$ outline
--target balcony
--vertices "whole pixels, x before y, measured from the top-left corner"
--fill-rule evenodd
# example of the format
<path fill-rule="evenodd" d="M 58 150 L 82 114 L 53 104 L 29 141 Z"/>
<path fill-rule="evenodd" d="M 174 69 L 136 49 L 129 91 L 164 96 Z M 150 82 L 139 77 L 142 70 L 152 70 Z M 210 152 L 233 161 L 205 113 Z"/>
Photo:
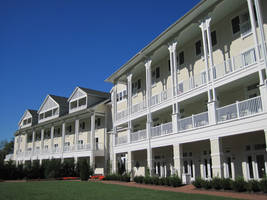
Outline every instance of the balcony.
<path fill-rule="evenodd" d="M 172 98 L 172 88 L 168 88 L 168 89 L 163 91 L 158 94 L 152 96 L 151 99 L 151 106 L 154 106 L 159 104 L 163 102 Z"/>
<path fill-rule="evenodd" d="M 262 101 L 260 96 L 258 96 L 253 98 L 231 104 L 220 108 L 216 108 L 216 118 L 217 120 L 215 125 L 223 123 L 227 121 L 236 120 L 255 115 L 259 113 L 263 112 Z M 194 130 L 199 128 L 203 128 L 209 125 L 211 125 L 209 121 L 209 116 L 208 112 L 205 112 L 194 115 L 188 117 L 179 119 L 177 123 L 178 133 L 177 134 L 187 131 Z M 162 137 L 173 134 L 173 126 L 172 121 L 164 124 L 158 125 L 160 126 L 151 127 L 151 138 Z M 140 142 L 147 139 L 147 130 L 143 129 L 130 134 L 130 143 Z M 128 144 L 128 135 L 122 136 L 117 136 L 115 145 L 121 145 Z"/>
<path fill-rule="evenodd" d="M 248 116 L 254 115 L 258 113 L 263 112 L 262 105 L 262 101 L 260 96 L 243 101 L 239 102 L 237 101 L 236 103 L 232 104 L 219 108 L 216 109 L 217 117 L 217 122 L 220 123 L 231 120 L 238 119 Z"/>
<path fill-rule="evenodd" d="M 202 113 L 181 119 L 178 122 L 178 130 L 180 131 L 184 131 L 190 129 L 196 128 L 208 125 L 209 123 L 208 116 L 208 112 L 204 112 Z"/>

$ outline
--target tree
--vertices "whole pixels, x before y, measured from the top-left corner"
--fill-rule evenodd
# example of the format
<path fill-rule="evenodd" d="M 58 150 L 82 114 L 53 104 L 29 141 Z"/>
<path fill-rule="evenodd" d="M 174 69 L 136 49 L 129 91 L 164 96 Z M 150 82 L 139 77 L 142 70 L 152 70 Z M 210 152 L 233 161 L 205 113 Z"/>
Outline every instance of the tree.
<path fill-rule="evenodd" d="M 12 140 L 8 142 L 8 141 L 5 140 L 1 141 L 0 142 L 0 163 L 3 163 L 6 155 L 9 154 L 13 153 L 14 149 L 14 141 L 12 138 Z"/>

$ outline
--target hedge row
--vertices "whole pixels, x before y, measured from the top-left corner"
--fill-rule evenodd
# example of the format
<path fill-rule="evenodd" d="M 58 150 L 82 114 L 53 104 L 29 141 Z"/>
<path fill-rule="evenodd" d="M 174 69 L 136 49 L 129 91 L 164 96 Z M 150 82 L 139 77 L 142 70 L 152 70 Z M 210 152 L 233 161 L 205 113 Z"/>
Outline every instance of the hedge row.
<path fill-rule="evenodd" d="M 16 166 L 13 162 L 9 162 L 5 164 L 0 164 L 0 179 L 7 180 L 30 179 L 42 179 L 68 177 L 77 177 L 81 176 L 85 177 L 84 180 L 88 176 L 93 174 L 93 172 L 86 161 L 84 160 L 79 161 L 78 164 L 75 164 L 73 159 L 67 159 L 62 163 L 60 159 L 54 159 L 50 160 L 43 160 L 42 165 L 40 165 L 39 159 L 32 162 L 26 162 L 25 165 L 20 165 Z"/>
<path fill-rule="evenodd" d="M 232 180 L 228 178 L 217 178 L 217 177 L 210 180 L 204 180 L 200 178 L 195 178 L 197 179 L 191 183 L 197 188 L 212 189 L 219 190 L 223 189 L 226 190 L 233 190 L 237 192 L 243 192 L 247 191 L 251 192 L 251 191 L 255 192 L 259 192 L 261 191 L 265 193 L 267 193 L 267 179 L 266 177 L 259 181 L 254 180 L 246 181 L 242 178 L 244 177 L 237 177 L 236 180 Z"/>
<path fill-rule="evenodd" d="M 137 176 L 133 178 L 136 183 L 145 184 L 162 185 L 177 187 L 182 185 L 182 180 L 177 176 L 173 176 L 165 178 L 154 177 L 148 176 Z"/>
<path fill-rule="evenodd" d="M 117 181 L 130 182 L 130 175 L 126 174 L 122 175 L 112 174 L 105 176 L 103 180 L 113 180 Z"/>

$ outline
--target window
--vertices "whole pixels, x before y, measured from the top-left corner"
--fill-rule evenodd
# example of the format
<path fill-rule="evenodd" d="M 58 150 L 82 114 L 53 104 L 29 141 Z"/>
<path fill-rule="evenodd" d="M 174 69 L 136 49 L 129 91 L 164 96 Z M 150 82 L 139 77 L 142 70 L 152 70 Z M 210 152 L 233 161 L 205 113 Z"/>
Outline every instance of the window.
<path fill-rule="evenodd" d="M 178 57 L 179 59 L 179 65 L 185 64 L 184 63 L 184 51 L 180 52 Z"/>
<path fill-rule="evenodd" d="M 78 140 L 78 144 L 81 145 L 83 145 L 83 140 Z"/>
<path fill-rule="evenodd" d="M 141 80 L 142 79 L 138 79 L 138 80 L 132 83 L 132 94 L 134 95 L 139 91 L 141 90 L 141 85 L 142 87 Z"/>
<path fill-rule="evenodd" d="M 232 22 L 232 28 L 233 34 L 234 34 L 240 31 L 240 21 L 239 16 L 236 16 L 236 17 L 232 19 L 231 24 Z"/>
<path fill-rule="evenodd" d="M 83 123 L 80 123 L 80 129 L 84 130 L 85 128 L 85 122 L 81 122 Z"/>
<path fill-rule="evenodd" d="M 70 126 L 72 125 L 68 126 L 68 132 L 71 132 L 72 130 L 72 126 Z"/>
<path fill-rule="evenodd" d="M 101 124 L 101 118 L 97 118 L 96 121 L 96 125 L 99 127 Z"/>
<path fill-rule="evenodd" d="M 78 100 L 79 102 L 79 107 L 85 105 L 86 105 L 86 97 L 82 98 Z"/>
<path fill-rule="evenodd" d="M 77 108 L 77 101 L 73 101 L 72 103 L 71 101 L 71 109 L 76 108 Z"/>
<path fill-rule="evenodd" d="M 39 115 L 40 119 L 43 119 L 44 117 L 44 113 L 42 113 Z"/>
<path fill-rule="evenodd" d="M 48 110 L 50 111 L 45 112 L 45 118 L 53 116 L 52 115 L 52 110 Z"/>
<path fill-rule="evenodd" d="M 25 120 L 27 119 L 23 120 L 23 125 L 26 125 L 27 124 L 27 120 Z"/>
<path fill-rule="evenodd" d="M 70 142 L 66 142 L 65 141 L 64 146 L 70 146 Z"/>
<path fill-rule="evenodd" d="M 58 148 L 58 144 L 54 144 L 54 148 Z"/>
<path fill-rule="evenodd" d="M 160 67 L 155 68 L 152 72 L 152 84 L 153 86 L 156 82 L 156 80 L 160 78 Z"/>
<path fill-rule="evenodd" d="M 212 31 L 211 34 L 212 46 L 216 45 L 217 43 L 216 31 Z"/>
<path fill-rule="evenodd" d="M 124 90 L 120 92 L 117 94 L 117 102 L 121 101 L 125 99 L 127 99 L 127 90 Z"/>
<path fill-rule="evenodd" d="M 201 41 L 200 40 L 196 42 L 195 45 L 196 55 L 200 55 L 201 53 Z"/>

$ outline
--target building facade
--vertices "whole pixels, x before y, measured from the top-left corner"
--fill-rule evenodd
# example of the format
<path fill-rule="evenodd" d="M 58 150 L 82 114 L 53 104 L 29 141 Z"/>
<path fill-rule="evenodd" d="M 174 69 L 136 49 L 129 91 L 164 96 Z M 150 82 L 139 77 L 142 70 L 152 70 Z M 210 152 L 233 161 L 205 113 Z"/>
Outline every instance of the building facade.
<path fill-rule="evenodd" d="M 92 91 L 77 87 L 69 99 L 59 99 L 49 94 L 38 111 L 27 110 L 23 116 L 19 124 L 20 129 L 16 132 L 15 147 L 13 159 L 19 162 L 27 160 L 38 159 L 81 157 L 88 156 L 95 169 L 95 173 L 105 173 L 106 164 L 109 159 L 114 173 L 122 173 L 127 172 L 135 176 L 147 173 L 162 177 L 178 174 L 188 183 L 198 177 L 209 179 L 216 176 L 234 179 L 238 176 L 243 176 L 246 180 L 263 178 L 267 171 L 267 155 L 266 151 L 267 129 L 267 55 L 266 45 L 267 25 L 267 2 L 262 0 L 203 0 L 172 25 L 109 77 L 105 80 L 113 84 L 111 91 L 111 106 L 107 93 L 101 93 L 101 101 L 96 101 L 91 95 Z M 110 137 L 107 133 L 112 126 L 112 133 Z M 98 118 L 102 122 L 98 127 Z"/>
<path fill-rule="evenodd" d="M 147 172 L 153 175 L 164 177 L 177 174 L 189 182 L 197 177 L 208 179 L 216 176 L 220 177 L 233 178 L 243 176 L 246 180 L 262 178 L 267 171 L 267 155 L 266 151 L 267 125 L 266 53 L 267 13 L 267 2 L 262 0 L 203 0 L 184 16 L 172 25 L 113 74 L 106 81 L 114 84 L 112 89 L 113 137 L 113 145 L 111 156 L 114 172 L 123 171 L 132 172 L 134 176 L 143 175 Z"/>
<path fill-rule="evenodd" d="M 19 123 L 19 129 L 15 132 L 14 150 L 13 159 L 17 164 L 35 160 L 43 161 L 50 159 L 74 159 L 75 163 L 79 158 L 87 158 L 94 169 L 95 174 L 104 174 L 107 169 L 107 160 L 109 156 L 109 140 L 107 134 L 108 129 L 112 125 L 107 121 L 111 121 L 110 110 L 110 94 L 85 88 L 77 87 L 73 92 L 69 98 L 52 95 L 47 95 L 39 110 L 26 110 Z"/>

